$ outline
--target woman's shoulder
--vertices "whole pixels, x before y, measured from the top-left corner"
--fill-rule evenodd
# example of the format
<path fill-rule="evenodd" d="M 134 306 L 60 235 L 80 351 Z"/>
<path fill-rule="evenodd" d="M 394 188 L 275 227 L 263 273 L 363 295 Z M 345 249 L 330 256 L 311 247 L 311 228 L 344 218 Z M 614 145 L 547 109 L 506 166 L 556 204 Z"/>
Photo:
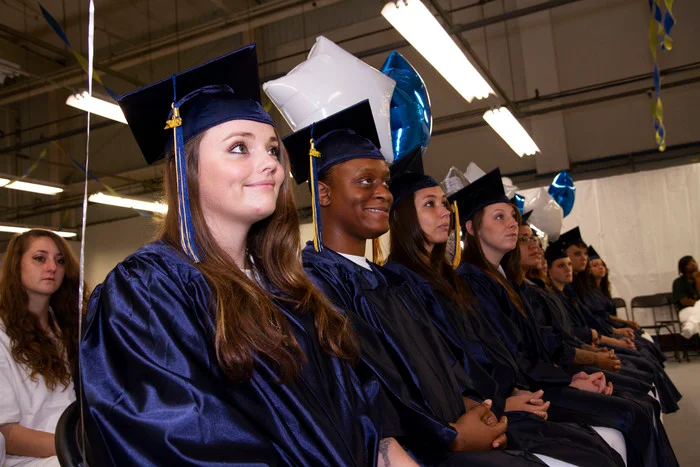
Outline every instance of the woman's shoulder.
<path fill-rule="evenodd" d="M 159 279 L 188 282 L 203 276 L 199 270 L 181 251 L 161 239 L 145 245 L 122 261 L 109 273 L 105 282 L 121 278 L 141 280 L 149 282 Z"/>

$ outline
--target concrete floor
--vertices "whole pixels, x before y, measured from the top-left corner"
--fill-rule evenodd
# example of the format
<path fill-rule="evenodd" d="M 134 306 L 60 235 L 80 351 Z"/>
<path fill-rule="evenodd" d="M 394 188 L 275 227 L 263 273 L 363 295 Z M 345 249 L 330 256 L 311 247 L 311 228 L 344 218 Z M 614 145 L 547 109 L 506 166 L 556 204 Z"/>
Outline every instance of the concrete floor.
<path fill-rule="evenodd" d="M 700 357 L 691 357 L 691 362 L 678 363 L 674 361 L 667 361 L 666 366 L 667 373 L 683 396 L 679 404 L 680 410 L 673 414 L 664 415 L 664 425 L 678 460 L 682 467 L 700 466 Z"/>

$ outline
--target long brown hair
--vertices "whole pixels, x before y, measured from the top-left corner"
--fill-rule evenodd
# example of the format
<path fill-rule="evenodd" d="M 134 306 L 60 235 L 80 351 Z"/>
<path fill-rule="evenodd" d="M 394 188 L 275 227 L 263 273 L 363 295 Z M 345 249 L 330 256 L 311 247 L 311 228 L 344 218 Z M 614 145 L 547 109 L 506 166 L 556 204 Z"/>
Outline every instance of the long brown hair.
<path fill-rule="evenodd" d="M 594 286 L 598 287 L 601 292 L 608 298 L 612 299 L 611 290 L 611 286 L 609 278 L 609 274 L 610 272 L 608 268 L 606 263 L 601 259 L 602 263 L 605 268 L 606 272 L 605 276 L 601 280 L 599 286 L 596 286 L 595 278 L 591 276 L 592 281 Z M 590 260 L 589 263 L 590 265 Z"/>
<path fill-rule="evenodd" d="M 44 378 L 47 388 L 52 391 L 62 384 L 66 389 L 72 380 L 72 370 L 77 367 L 78 343 L 79 303 L 78 299 L 79 269 L 78 262 L 64 239 L 54 233 L 44 230 L 34 229 L 13 237 L 9 243 L 2 265 L 2 278 L 0 282 L 0 318 L 11 343 L 11 353 L 16 362 L 27 367 L 30 372 L 30 378 L 35 380 L 39 374 Z M 28 310 L 29 297 L 22 284 L 21 273 L 21 265 L 22 257 L 35 239 L 41 237 L 51 238 L 63 256 L 65 273 L 63 281 L 58 289 L 50 298 L 50 306 L 53 312 L 49 317 L 49 324 L 60 344 L 56 343 L 41 326 L 37 317 Z M 88 293 L 86 286 L 82 304 L 87 302 Z"/>
<path fill-rule="evenodd" d="M 466 283 L 457 275 L 446 259 L 447 243 L 435 244 L 429 256 L 425 247 L 426 237 L 420 225 L 415 206 L 415 194 L 402 199 L 390 212 L 390 253 L 389 260 L 401 264 L 426 279 L 433 289 L 446 296 L 465 310 L 473 312 L 473 294 Z"/>
<path fill-rule="evenodd" d="M 521 313 L 525 314 L 523 304 L 519 295 L 507 278 L 522 282 L 523 273 L 520 262 L 520 251 L 518 246 L 503 257 L 500 264 L 506 274 L 506 278 L 488 261 L 483 251 L 479 235 L 479 231 L 483 221 L 485 209 L 481 209 L 474 214 L 471 219 L 472 223 L 473 235 L 465 228 L 466 247 L 461 261 L 470 263 L 477 267 L 499 283 L 505 288 L 508 296 L 515 306 Z M 521 216 L 519 210 L 513 207 L 518 224 L 521 224 Z"/>
<path fill-rule="evenodd" d="M 301 265 L 299 221 L 289 177 L 285 177 L 279 192 L 274 213 L 251 227 L 246 240 L 246 252 L 250 259 L 249 268 L 280 293 L 274 296 L 245 275 L 217 243 L 208 227 L 202 211 L 198 179 L 199 148 L 203 133 L 185 144 L 190 205 L 197 244 L 204 257 L 196 266 L 203 274 L 212 290 L 211 305 L 215 310 L 215 351 L 222 370 L 233 382 L 248 381 L 254 370 L 254 359 L 256 355 L 270 362 L 275 368 L 279 382 L 283 383 L 295 378 L 306 359 L 284 315 L 275 304 L 275 300 L 292 304 L 299 313 L 313 314 L 318 339 L 325 352 L 353 362 L 359 357 L 359 347 L 347 317 L 337 312 L 306 276 Z M 176 209 L 168 209 L 159 236 L 179 250 L 178 214 Z M 177 190 L 174 158 L 170 156 L 164 171 L 165 196 L 169 206 L 177 206 Z M 280 147 L 280 160 L 285 174 L 290 170 L 284 147 Z"/>

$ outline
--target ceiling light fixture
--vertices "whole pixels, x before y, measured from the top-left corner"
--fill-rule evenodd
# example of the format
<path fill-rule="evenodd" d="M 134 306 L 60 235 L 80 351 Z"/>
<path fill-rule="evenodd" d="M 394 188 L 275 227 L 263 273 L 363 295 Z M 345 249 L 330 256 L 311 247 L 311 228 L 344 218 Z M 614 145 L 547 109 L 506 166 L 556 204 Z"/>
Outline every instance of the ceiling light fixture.
<path fill-rule="evenodd" d="M 484 113 L 483 118 L 511 148 L 518 156 L 522 157 L 525 155 L 533 155 L 540 151 L 537 145 L 520 123 L 517 121 L 508 108 L 504 107 L 488 111 Z"/>
<path fill-rule="evenodd" d="M 383 8 L 381 13 L 387 20 L 469 103 L 474 99 L 483 99 L 495 93 L 489 84 L 471 63 L 463 52 L 424 4 L 419 0 L 400 0 L 395 3 L 390 1 Z"/>
<path fill-rule="evenodd" d="M 137 210 L 159 213 L 163 214 L 167 213 L 168 207 L 166 204 L 158 202 L 151 202 L 130 198 L 109 195 L 99 192 L 89 196 L 88 201 L 96 203 L 110 205 L 120 207 L 129 208 Z"/>
<path fill-rule="evenodd" d="M 72 238 L 77 236 L 77 232 L 68 230 L 54 230 L 49 228 L 43 227 L 32 226 L 13 224 L 4 224 L 0 224 L 0 232 L 13 233 L 23 233 L 33 229 L 46 230 L 56 234 L 64 238 Z"/>
<path fill-rule="evenodd" d="M 94 93 L 91 97 L 88 91 L 81 91 L 69 96 L 66 101 L 66 104 L 72 107 L 126 124 L 127 122 L 125 117 L 120 107 L 117 105 L 108 101 L 98 97 Z"/>

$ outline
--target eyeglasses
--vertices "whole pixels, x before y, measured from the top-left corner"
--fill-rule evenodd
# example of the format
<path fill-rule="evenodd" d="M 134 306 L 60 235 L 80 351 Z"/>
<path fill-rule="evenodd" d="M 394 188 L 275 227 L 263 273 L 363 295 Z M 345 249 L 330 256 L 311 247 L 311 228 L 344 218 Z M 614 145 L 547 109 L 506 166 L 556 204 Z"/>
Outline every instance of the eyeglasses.
<path fill-rule="evenodd" d="M 533 245 L 537 245 L 537 237 L 533 236 L 529 236 L 525 235 L 526 236 L 522 236 L 518 239 L 521 245 L 528 245 L 532 244 Z"/>

